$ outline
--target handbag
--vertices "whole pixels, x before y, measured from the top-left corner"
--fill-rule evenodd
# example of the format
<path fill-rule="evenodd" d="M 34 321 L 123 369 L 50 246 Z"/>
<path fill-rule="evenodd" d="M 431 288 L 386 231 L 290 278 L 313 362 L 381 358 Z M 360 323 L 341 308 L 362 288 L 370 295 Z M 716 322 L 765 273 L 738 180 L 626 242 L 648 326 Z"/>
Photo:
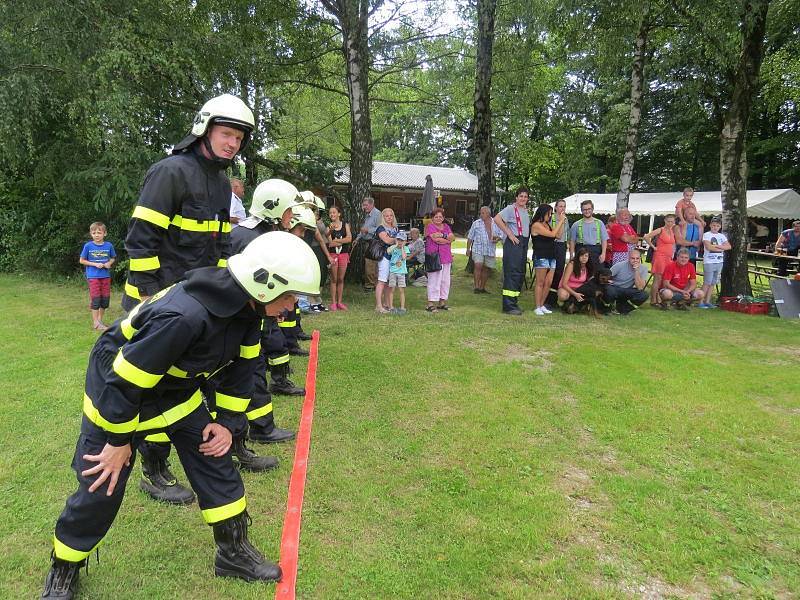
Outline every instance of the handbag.
<path fill-rule="evenodd" d="M 438 243 L 436 246 L 436 253 L 425 253 L 425 266 L 426 272 L 437 272 L 442 270 L 442 266 L 440 257 L 439 252 Z"/>
<path fill-rule="evenodd" d="M 425 264 L 426 272 L 437 272 L 442 270 L 441 260 L 438 251 L 435 253 L 425 253 Z"/>
<path fill-rule="evenodd" d="M 384 257 L 386 246 L 378 237 L 374 237 L 368 242 L 365 254 L 366 258 L 375 261 L 381 261 Z"/>

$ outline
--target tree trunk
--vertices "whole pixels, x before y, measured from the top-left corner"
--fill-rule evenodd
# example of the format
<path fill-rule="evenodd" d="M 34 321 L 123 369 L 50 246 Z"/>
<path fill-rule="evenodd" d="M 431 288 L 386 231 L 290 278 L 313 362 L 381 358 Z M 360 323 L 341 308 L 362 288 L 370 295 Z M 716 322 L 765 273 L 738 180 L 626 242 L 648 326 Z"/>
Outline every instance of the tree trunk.
<path fill-rule="evenodd" d="M 371 56 L 368 42 L 370 7 L 370 0 L 321 0 L 321 4 L 336 18 L 342 35 L 342 52 L 346 67 L 346 79 L 350 109 L 351 124 L 350 163 L 350 178 L 349 191 L 344 203 L 345 218 L 354 223 L 362 220 L 360 205 L 363 198 L 371 195 L 371 177 L 373 164 L 371 122 L 369 102 L 369 71 Z M 373 12 L 381 4 L 373 1 Z"/>
<path fill-rule="evenodd" d="M 649 3 L 645 2 L 637 36 L 635 43 L 635 50 L 632 71 L 629 122 L 626 138 L 626 146 L 623 158 L 616 203 L 617 209 L 628 208 L 631 181 L 633 175 L 638 144 L 639 127 L 641 122 L 643 87 L 647 40 L 649 31 L 648 15 L 649 11 Z"/>
<path fill-rule="evenodd" d="M 743 0 L 743 17 L 741 21 L 742 47 L 732 84 L 732 95 L 729 107 L 725 114 L 720 137 L 720 172 L 723 213 L 723 225 L 732 247 L 724 264 L 722 276 L 722 295 L 732 296 L 752 293 L 747 268 L 747 207 L 746 203 L 747 181 L 746 136 L 753 101 L 757 91 L 759 73 L 763 57 L 764 38 L 769 4 L 769 0 Z"/>
<path fill-rule="evenodd" d="M 477 6 L 478 14 L 478 35 L 474 105 L 473 133 L 474 137 L 474 152 L 476 159 L 476 172 L 478 179 L 478 206 L 492 206 L 495 195 L 495 155 L 492 138 L 490 106 L 495 15 L 496 11 L 496 0 L 478 0 Z"/>

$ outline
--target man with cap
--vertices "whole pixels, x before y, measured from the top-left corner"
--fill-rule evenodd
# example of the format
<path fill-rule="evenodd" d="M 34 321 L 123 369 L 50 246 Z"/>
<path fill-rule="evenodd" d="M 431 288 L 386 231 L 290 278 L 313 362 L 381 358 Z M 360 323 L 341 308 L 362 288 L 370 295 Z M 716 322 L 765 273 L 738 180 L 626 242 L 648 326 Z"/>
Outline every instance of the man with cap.
<path fill-rule="evenodd" d="M 124 309 L 129 312 L 140 302 L 183 278 L 188 270 L 208 266 L 224 266 L 230 251 L 230 216 L 231 184 L 225 173 L 237 154 L 246 147 L 254 128 L 253 112 L 240 99 L 227 93 L 207 101 L 196 115 L 190 133 L 173 148 L 171 155 L 152 165 L 146 174 L 138 202 L 133 211 L 125 243 L 130 260 L 122 303 Z M 169 438 L 161 432 L 146 439 L 140 446 L 143 474 L 140 486 L 152 498 L 174 504 L 192 503 L 195 494 L 178 482 L 167 462 L 170 452 Z M 275 464 L 253 462 L 250 456 L 242 456 L 255 468 L 270 468 Z"/>
<path fill-rule="evenodd" d="M 100 336 L 92 349 L 86 374 L 82 424 L 72 463 L 79 483 L 56 523 L 51 566 L 41 598 L 70 600 L 74 597 L 80 569 L 108 532 L 122 503 L 125 489 L 142 437 L 152 432 L 169 432 L 191 485 L 197 493 L 202 516 L 211 527 L 217 548 L 214 564 L 215 575 L 255 581 L 279 581 L 281 574 L 280 566 L 268 561 L 248 540 L 249 519 L 243 484 L 230 452 L 232 437 L 243 429 L 258 361 L 262 318 L 274 316 L 294 304 L 297 293 L 314 294 L 319 292 L 319 267 L 315 256 L 304 242 L 285 232 L 272 232 L 255 239 L 242 253 L 232 256 L 226 268 L 206 267 L 187 272 L 186 279 L 151 296 Z M 216 374 L 214 393 L 204 399 L 201 390 L 208 374 Z"/>

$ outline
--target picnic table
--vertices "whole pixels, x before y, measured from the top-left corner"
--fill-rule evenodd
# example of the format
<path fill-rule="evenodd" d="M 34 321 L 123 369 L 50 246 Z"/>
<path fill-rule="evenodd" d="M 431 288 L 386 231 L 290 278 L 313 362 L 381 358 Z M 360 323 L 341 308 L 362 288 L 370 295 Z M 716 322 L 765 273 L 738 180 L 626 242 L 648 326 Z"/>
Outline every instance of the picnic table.
<path fill-rule="evenodd" d="M 778 274 L 778 268 L 771 266 L 775 260 L 783 260 L 789 263 L 799 261 L 798 257 L 789 255 L 777 254 L 760 250 L 747 250 L 748 258 L 748 273 L 753 274 L 755 281 L 760 283 L 762 277 L 769 278 L 777 278 L 784 279 L 785 277 Z M 769 267 L 758 263 L 758 258 L 768 259 L 770 263 Z M 787 264 L 787 269 L 791 265 Z"/>

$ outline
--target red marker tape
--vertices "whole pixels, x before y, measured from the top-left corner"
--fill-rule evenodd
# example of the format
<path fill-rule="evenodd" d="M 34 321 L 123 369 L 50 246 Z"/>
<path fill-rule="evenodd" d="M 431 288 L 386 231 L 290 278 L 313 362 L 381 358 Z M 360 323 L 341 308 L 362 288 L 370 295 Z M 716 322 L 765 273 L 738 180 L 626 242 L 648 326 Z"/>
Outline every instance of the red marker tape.
<path fill-rule="evenodd" d="M 282 580 L 276 586 L 275 600 L 295 600 L 301 518 L 310 444 L 315 398 L 316 376 L 319 338 L 319 331 L 315 330 L 312 334 L 305 387 L 306 391 L 297 438 L 294 462 L 288 492 L 287 510 L 284 521 L 280 550 L 280 564 L 282 571 Z"/>

